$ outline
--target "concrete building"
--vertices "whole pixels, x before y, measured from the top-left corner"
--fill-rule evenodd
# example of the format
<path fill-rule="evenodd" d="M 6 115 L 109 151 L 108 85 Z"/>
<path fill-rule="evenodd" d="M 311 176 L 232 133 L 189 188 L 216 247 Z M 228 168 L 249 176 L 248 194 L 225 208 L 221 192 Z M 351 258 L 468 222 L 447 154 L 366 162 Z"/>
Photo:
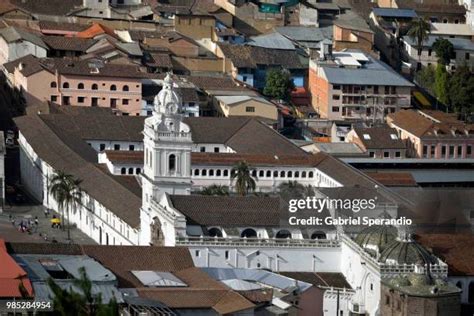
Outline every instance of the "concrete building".
<path fill-rule="evenodd" d="M 463 123 L 457 119 L 455 114 L 449 114 L 439 111 L 423 111 L 406 110 L 390 114 L 387 118 L 387 122 L 391 127 L 396 129 L 400 138 L 406 143 L 408 156 L 416 158 L 449 159 L 468 159 L 473 157 L 474 137 L 474 129 L 472 125 Z"/>
<path fill-rule="evenodd" d="M 339 51 L 347 49 L 357 49 L 369 54 L 374 53 L 374 33 L 364 19 L 353 12 L 349 11 L 348 13 L 340 15 L 334 22 L 333 31 L 333 46 L 334 50 Z"/>
<path fill-rule="evenodd" d="M 46 57 L 49 48 L 48 47 L 41 38 L 20 28 L 14 27 L 8 27 L 0 30 L 0 64 L 8 63 L 30 54 L 39 58 Z"/>
<path fill-rule="evenodd" d="M 321 118 L 332 120 L 347 120 L 380 121 L 388 114 L 410 106 L 411 89 L 414 85 L 395 72 L 382 62 L 375 59 L 371 56 L 356 50 L 352 50 L 337 52 L 331 52 L 331 47 L 329 43 L 321 43 L 325 47 L 321 53 L 321 57 L 310 60 L 309 87 L 312 98 L 312 105 Z"/>
<path fill-rule="evenodd" d="M 366 152 L 370 158 L 380 158 L 384 159 L 397 158 L 406 158 L 406 144 L 399 138 L 397 130 L 386 126 L 382 126 L 380 127 L 361 128 L 355 127 L 347 134 L 346 142 L 348 142 L 356 144 Z"/>
<path fill-rule="evenodd" d="M 116 110 L 120 113 L 128 115 L 139 115 L 142 108 L 142 79 L 147 75 L 139 71 L 138 66 L 109 63 L 105 63 L 101 60 L 44 59 L 40 59 L 29 55 L 4 65 L 10 84 L 24 92 L 27 101 L 49 101 L 65 106 L 69 105 L 95 107 L 107 107 Z"/>
<path fill-rule="evenodd" d="M 244 96 L 215 96 L 215 106 L 219 114 L 224 117 L 239 116 L 254 116 L 276 121 L 278 118 L 278 110 L 276 105 L 262 97 Z"/>

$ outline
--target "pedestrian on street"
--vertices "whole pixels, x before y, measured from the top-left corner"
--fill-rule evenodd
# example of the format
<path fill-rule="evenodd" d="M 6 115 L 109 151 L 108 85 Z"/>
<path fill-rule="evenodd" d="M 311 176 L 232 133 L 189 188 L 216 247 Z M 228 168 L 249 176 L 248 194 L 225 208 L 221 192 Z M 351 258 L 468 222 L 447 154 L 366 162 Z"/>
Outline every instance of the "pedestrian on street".
<path fill-rule="evenodd" d="M 49 214 L 49 211 L 46 207 L 44 211 L 45 218 L 48 218 Z"/>
<path fill-rule="evenodd" d="M 34 222 L 37 227 L 39 225 L 39 221 L 38 216 L 35 216 L 35 218 Z"/>

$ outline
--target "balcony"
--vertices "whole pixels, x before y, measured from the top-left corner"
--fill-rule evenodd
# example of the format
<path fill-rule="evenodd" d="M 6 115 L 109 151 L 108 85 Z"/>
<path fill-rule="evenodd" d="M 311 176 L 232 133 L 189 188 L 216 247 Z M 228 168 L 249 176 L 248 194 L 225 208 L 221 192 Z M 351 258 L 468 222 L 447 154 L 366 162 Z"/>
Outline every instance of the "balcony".
<path fill-rule="evenodd" d="M 192 142 L 192 138 L 191 133 L 181 132 L 166 132 L 156 131 L 155 133 L 155 137 L 160 140 L 167 141 L 190 142 Z"/>
<path fill-rule="evenodd" d="M 220 246 L 262 248 L 299 248 L 336 248 L 340 246 L 340 242 L 338 240 L 318 239 L 310 240 L 312 239 L 288 239 L 266 238 L 262 238 L 220 237 L 176 237 L 176 245 L 185 246 Z"/>

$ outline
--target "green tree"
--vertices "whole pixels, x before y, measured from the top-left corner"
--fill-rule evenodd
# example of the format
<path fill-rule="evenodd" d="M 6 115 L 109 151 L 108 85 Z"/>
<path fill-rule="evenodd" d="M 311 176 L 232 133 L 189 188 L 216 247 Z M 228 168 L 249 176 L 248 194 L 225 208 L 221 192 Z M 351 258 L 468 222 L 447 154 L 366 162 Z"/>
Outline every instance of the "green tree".
<path fill-rule="evenodd" d="M 434 89 L 435 77 L 435 67 L 431 65 L 428 66 L 423 68 L 416 72 L 415 77 L 416 82 L 422 87 L 432 93 L 433 93 Z"/>
<path fill-rule="evenodd" d="M 229 190 L 227 186 L 219 185 L 214 184 L 214 185 L 209 186 L 201 190 L 200 194 L 204 195 L 219 196 L 225 196 L 229 195 Z"/>
<path fill-rule="evenodd" d="M 73 176 L 62 171 L 59 171 L 54 174 L 50 180 L 50 188 L 49 190 L 57 202 L 60 210 L 62 222 L 64 222 L 64 209 L 66 210 L 67 224 L 68 240 L 71 240 L 70 233 L 70 225 L 69 221 L 70 215 L 70 210 L 76 211 L 77 204 L 81 202 L 82 193 L 79 186 L 82 180 L 77 179 Z"/>
<path fill-rule="evenodd" d="M 438 64 L 436 68 L 435 75 L 435 80 L 434 91 L 436 96 L 438 100 L 446 105 L 450 104 L 449 103 L 449 96 L 448 92 L 449 86 L 449 75 L 446 70 L 445 66 L 441 64 Z"/>
<path fill-rule="evenodd" d="M 451 110 L 455 112 L 463 114 L 465 116 L 470 113 L 474 111 L 474 106 L 472 102 L 474 99 L 474 77 L 472 76 L 468 66 L 464 65 L 465 66 L 458 67 L 454 73 L 451 77 L 449 85 L 449 91 Z"/>
<path fill-rule="evenodd" d="M 242 196 L 246 195 L 250 192 L 254 191 L 256 187 L 256 180 L 252 177 L 251 172 L 255 169 L 253 169 L 244 161 L 240 161 L 232 168 L 231 173 L 231 179 L 236 180 L 235 184 L 237 193 Z"/>
<path fill-rule="evenodd" d="M 312 196 L 315 192 L 313 187 L 309 185 L 308 186 L 304 186 L 304 185 L 296 181 L 288 181 L 282 183 L 278 186 L 278 190 L 281 197 L 283 199 L 287 201 L 291 199 L 302 199 L 308 196 Z"/>
<path fill-rule="evenodd" d="M 294 84 L 290 74 L 287 70 L 276 69 L 272 69 L 267 72 L 266 79 L 266 83 L 263 91 L 264 95 L 268 96 L 272 98 L 288 101 L 290 98 L 291 91 L 294 89 Z"/>
<path fill-rule="evenodd" d="M 420 18 L 413 20 L 410 25 L 410 27 L 407 33 L 407 34 L 412 40 L 416 42 L 416 44 L 418 55 L 418 61 L 420 62 L 422 50 L 423 48 L 423 42 L 425 42 L 428 38 L 430 30 L 430 23 L 424 19 L 423 18 Z"/>
<path fill-rule="evenodd" d="M 438 63 L 440 63 L 444 65 L 449 65 L 451 59 L 454 58 L 454 49 L 453 45 L 449 40 L 442 38 L 438 38 L 433 44 L 432 48 L 433 48 L 438 58 Z"/>
<path fill-rule="evenodd" d="M 87 275 L 84 267 L 79 268 L 80 278 L 73 281 L 74 285 L 80 291 L 76 292 L 71 289 L 67 290 L 60 287 L 52 278 L 48 279 L 48 285 L 51 289 L 54 295 L 53 300 L 54 311 L 62 316 L 68 316 L 72 315 L 77 316 L 113 316 L 118 315 L 118 307 L 116 302 L 113 298 L 108 304 L 103 304 L 101 293 L 95 294 L 92 291 L 92 283 Z"/>

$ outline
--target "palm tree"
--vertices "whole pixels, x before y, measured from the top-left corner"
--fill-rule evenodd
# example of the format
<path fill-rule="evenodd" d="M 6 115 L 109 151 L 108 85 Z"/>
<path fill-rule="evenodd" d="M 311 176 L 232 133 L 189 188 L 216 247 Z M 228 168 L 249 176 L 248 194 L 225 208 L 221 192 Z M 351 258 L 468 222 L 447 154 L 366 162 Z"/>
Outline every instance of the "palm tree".
<path fill-rule="evenodd" d="M 57 171 L 50 180 L 50 192 L 53 196 L 57 202 L 59 209 L 60 207 L 61 219 L 64 223 L 64 208 L 66 211 L 68 234 L 68 240 L 71 240 L 70 235 L 70 230 L 69 213 L 70 209 L 76 210 L 77 204 L 81 202 L 82 193 L 79 187 L 82 180 L 77 179 L 73 176 L 62 171 Z"/>
<path fill-rule="evenodd" d="M 200 193 L 202 195 L 222 196 L 226 196 L 229 195 L 229 190 L 227 186 L 219 185 L 214 184 L 203 189 Z"/>
<path fill-rule="evenodd" d="M 414 42 L 415 40 L 417 44 L 418 56 L 418 61 L 420 64 L 421 55 L 423 46 L 423 42 L 424 42 L 428 39 L 430 31 L 430 23 L 423 18 L 419 18 L 411 22 L 410 27 L 407 33 L 407 34 Z"/>
<path fill-rule="evenodd" d="M 231 178 L 232 180 L 236 179 L 236 189 L 239 195 L 244 196 L 248 194 L 249 192 L 254 191 L 256 187 L 256 183 L 254 178 L 252 177 L 251 172 L 254 170 L 244 161 L 240 161 L 232 168 L 231 173 Z"/>

